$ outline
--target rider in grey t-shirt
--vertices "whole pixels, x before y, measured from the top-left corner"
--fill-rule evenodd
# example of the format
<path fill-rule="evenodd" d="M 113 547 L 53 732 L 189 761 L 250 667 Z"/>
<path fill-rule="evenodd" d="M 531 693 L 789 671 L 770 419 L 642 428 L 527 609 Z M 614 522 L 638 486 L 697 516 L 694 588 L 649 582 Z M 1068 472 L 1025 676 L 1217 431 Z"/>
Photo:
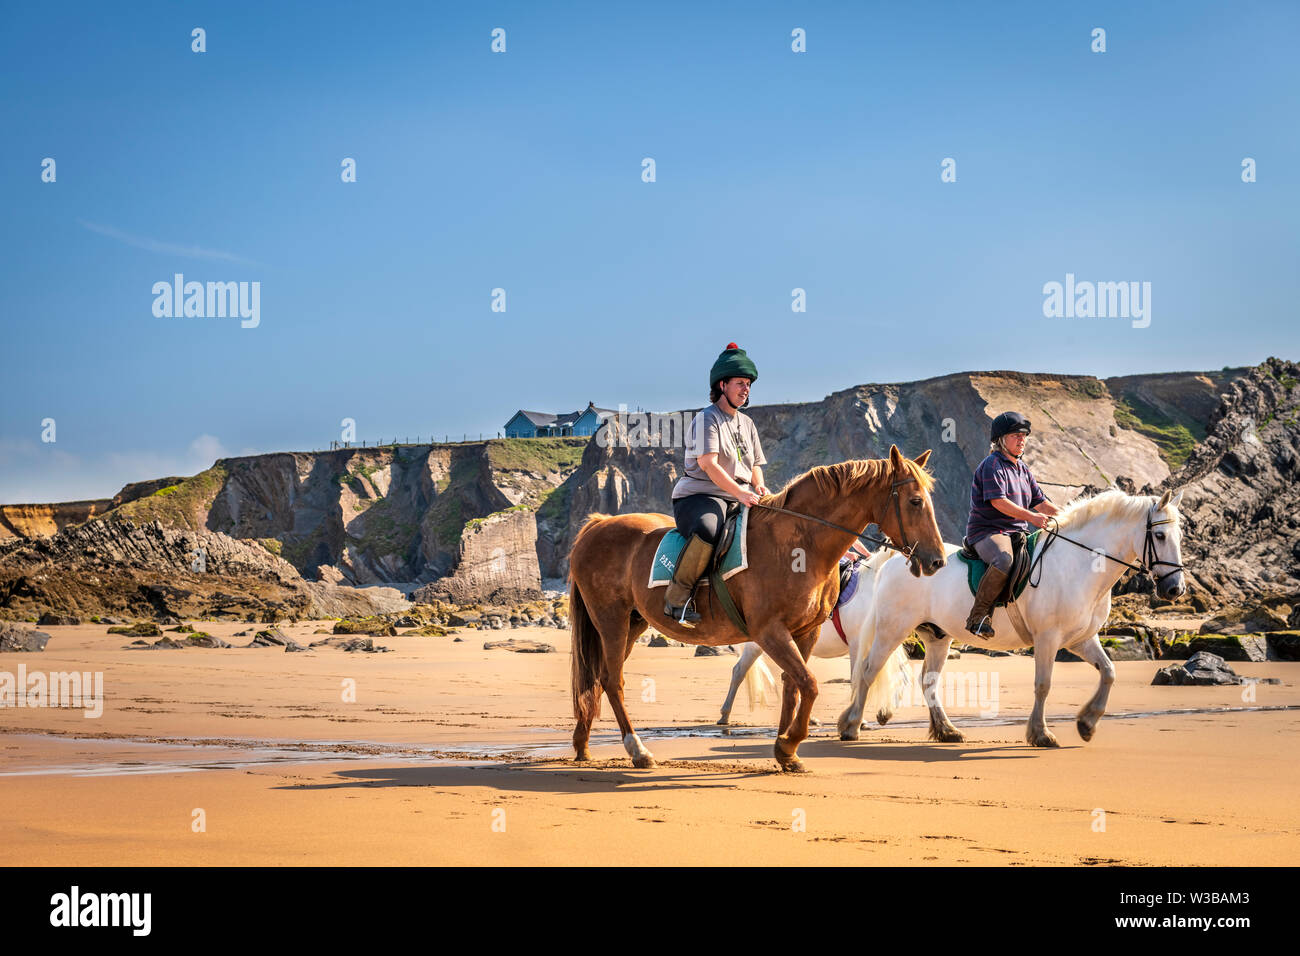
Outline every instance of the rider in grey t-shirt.
<path fill-rule="evenodd" d="M 737 502 L 749 508 L 767 493 L 761 466 L 766 463 L 753 422 L 739 410 L 748 404 L 749 387 L 757 378 L 756 366 L 736 343 L 730 343 L 710 368 L 710 405 L 695 416 L 686 435 L 685 474 L 676 484 L 672 493 L 674 518 L 678 531 L 687 542 L 677 559 L 673 578 L 666 589 L 664 615 L 689 628 L 701 619 L 690 605 L 696 583 L 707 569 L 729 505 Z"/>
<path fill-rule="evenodd" d="M 740 485 L 752 483 L 754 468 L 766 464 L 757 430 L 752 420 L 740 410 L 730 417 L 716 405 L 709 405 L 695 416 L 686 434 L 685 474 L 675 485 L 671 498 L 676 499 L 696 494 L 707 494 L 735 501 L 735 496 L 720 487 L 699 467 L 698 458 L 706 454 L 716 454 L 718 465 Z"/>

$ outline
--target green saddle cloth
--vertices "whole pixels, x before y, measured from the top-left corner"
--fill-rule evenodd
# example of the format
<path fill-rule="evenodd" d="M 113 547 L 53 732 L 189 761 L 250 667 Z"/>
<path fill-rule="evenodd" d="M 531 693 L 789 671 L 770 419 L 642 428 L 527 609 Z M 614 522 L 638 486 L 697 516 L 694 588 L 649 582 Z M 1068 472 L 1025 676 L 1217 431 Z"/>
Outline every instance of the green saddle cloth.
<path fill-rule="evenodd" d="M 672 580 L 676 563 L 686 543 L 681 534 L 674 529 L 670 529 L 664 536 L 655 554 L 652 566 L 652 571 L 648 587 L 665 586 Z M 730 546 L 722 562 L 721 573 L 724 579 L 747 567 L 747 552 L 745 543 L 749 508 L 742 508 L 737 519 L 737 527 Z"/>
<path fill-rule="evenodd" d="M 981 580 L 988 566 L 986 562 L 979 559 L 973 559 L 958 551 L 957 556 L 968 565 L 968 583 L 972 596 L 976 594 Z M 1030 558 L 1030 564 L 1041 532 L 1041 528 L 1029 534 L 1025 542 L 1024 551 Z M 1014 599 L 1018 600 L 1028 584 L 1030 576 L 1027 572 L 1019 581 L 1015 582 Z M 1006 601 L 997 601 L 994 606 L 1005 606 Z"/>

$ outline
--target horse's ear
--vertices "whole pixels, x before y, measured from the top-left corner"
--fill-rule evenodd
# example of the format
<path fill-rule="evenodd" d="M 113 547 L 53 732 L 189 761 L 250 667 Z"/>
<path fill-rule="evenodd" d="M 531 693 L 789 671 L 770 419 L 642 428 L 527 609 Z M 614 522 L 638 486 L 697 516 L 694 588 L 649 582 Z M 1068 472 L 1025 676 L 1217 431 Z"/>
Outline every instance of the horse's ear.
<path fill-rule="evenodd" d="M 1170 501 L 1172 496 L 1172 491 L 1166 490 L 1157 503 L 1156 510 L 1163 511 Z"/>
<path fill-rule="evenodd" d="M 903 467 L 904 458 L 896 444 L 891 445 L 889 459 L 892 467 L 896 470 Z"/>
<path fill-rule="evenodd" d="M 931 454 L 932 449 L 928 449 L 912 460 L 920 467 L 924 467 Z"/>
<path fill-rule="evenodd" d="M 1174 496 L 1171 501 L 1170 504 L 1175 507 L 1178 507 L 1183 497 L 1183 491 L 1181 488 Z"/>

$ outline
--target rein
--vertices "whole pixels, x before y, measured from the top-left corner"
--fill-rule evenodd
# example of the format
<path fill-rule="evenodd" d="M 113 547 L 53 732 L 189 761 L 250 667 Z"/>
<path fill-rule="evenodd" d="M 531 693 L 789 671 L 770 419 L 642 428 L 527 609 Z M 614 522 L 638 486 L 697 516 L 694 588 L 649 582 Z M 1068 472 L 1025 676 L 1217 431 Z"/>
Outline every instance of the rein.
<path fill-rule="evenodd" d="M 885 535 L 873 540 L 867 536 L 865 531 L 856 532 L 849 528 L 815 516 L 800 513 L 776 506 L 759 503 L 751 507 L 759 508 L 818 523 L 852 535 L 855 539 L 896 551 L 910 559 L 915 546 L 909 543 L 901 520 L 901 507 L 898 490 L 899 486 L 916 480 L 914 476 L 894 481 L 891 485 L 891 496 L 894 502 L 898 526 L 904 542 L 904 548 L 899 548 Z"/>
<path fill-rule="evenodd" d="M 1088 546 L 1061 533 L 1053 527 L 1043 529 L 1048 532 L 1048 539 L 1038 553 L 1030 569 L 1031 586 L 1037 588 L 1041 579 L 1041 563 L 1046 552 L 1055 539 L 1059 538 L 1134 571 L 1147 574 L 1157 587 L 1166 578 L 1184 569 L 1184 565 L 1159 559 L 1156 550 L 1152 530 L 1155 526 L 1172 522 L 1173 518 L 1164 518 L 1153 522 L 1150 511 L 1147 517 L 1146 529 L 1141 564 L 1133 564 Z M 1169 565 L 1173 570 L 1157 576 L 1154 571 L 1158 565 Z M 1039 575 L 1038 582 L 1031 578 L 1036 569 Z"/>

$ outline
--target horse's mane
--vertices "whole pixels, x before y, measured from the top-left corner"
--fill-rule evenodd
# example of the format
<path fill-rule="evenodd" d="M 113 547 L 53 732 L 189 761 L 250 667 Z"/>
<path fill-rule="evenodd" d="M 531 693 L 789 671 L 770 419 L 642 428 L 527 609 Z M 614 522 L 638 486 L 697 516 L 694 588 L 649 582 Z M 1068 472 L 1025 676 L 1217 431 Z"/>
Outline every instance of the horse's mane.
<path fill-rule="evenodd" d="M 1135 520 L 1144 516 L 1158 501 L 1156 497 L 1143 495 L 1131 496 L 1120 489 L 1110 488 L 1089 497 L 1077 499 L 1065 506 L 1057 516 L 1057 520 L 1062 530 L 1081 525 L 1098 518 L 1114 515 Z M 1177 510 L 1172 508 L 1173 516 L 1177 518 Z"/>
<path fill-rule="evenodd" d="M 811 487 L 819 498 L 844 496 L 857 490 L 888 471 L 889 459 L 864 459 L 847 461 L 831 465 L 816 466 L 790 480 L 780 492 L 763 499 L 763 503 L 777 507 L 787 507 L 791 494 L 805 487 Z M 922 490 L 929 492 L 934 488 L 935 478 L 912 459 L 904 458 L 905 465 Z"/>

